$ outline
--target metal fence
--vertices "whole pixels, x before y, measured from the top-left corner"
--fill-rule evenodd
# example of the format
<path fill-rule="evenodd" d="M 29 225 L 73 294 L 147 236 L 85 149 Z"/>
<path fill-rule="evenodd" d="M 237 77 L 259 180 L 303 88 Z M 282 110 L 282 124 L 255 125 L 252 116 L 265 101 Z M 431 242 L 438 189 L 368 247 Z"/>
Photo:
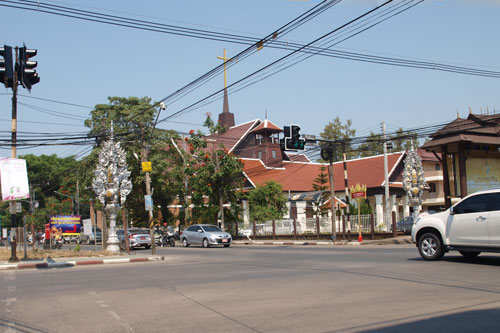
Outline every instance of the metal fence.
<path fill-rule="evenodd" d="M 332 223 L 331 218 L 326 217 L 322 217 L 318 219 L 314 218 L 290 219 L 274 220 L 274 233 L 273 230 L 273 221 L 267 221 L 264 223 L 255 223 L 255 232 L 256 236 L 290 236 L 294 236 L 296 231 L 297 236 L 307 235 L 328 234 L 332 234 Z M 371 233 L 372 229 L 372 221 L 373 223 L 373 233 L 382 233 L 391 232 L 392 228 L 392 217 L 388 219 L 383 219 L 384 223 L 377 226 L 377 217 L 374 213 L 372 219 L 372 215 L 361 215 L 358 222 L 358 215 L 351 215 L 348 220 L 344 215 L 340 221 L 337 217 L 335 229 L 337 233 L 347 232 L 349 230 L 354 233 L 358 232 L 360 226 L 363 233 Z M 242 236 L 253 236 L 253 223 L 245 226 L 243 222 L 238 222 L 238 233 Z"/>

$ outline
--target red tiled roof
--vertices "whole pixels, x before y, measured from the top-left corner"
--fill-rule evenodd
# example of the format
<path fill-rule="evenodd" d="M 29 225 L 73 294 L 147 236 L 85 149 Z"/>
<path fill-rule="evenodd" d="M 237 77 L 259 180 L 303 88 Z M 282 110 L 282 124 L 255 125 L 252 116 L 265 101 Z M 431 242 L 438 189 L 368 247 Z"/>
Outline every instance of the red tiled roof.
<path fill-rule="evenodd" d="M 321 166 L 327 166 L 327 164 L 314 163 L 292 162 L 283 161 L 283 168 L 266 168 L 260 160 L 256 159 L 242 159 L 245 174 L 254 186 L 263 185 L 268 181 L 273 180 L 281 184 L 284 191 L 299 192 L 312 191 L 315 178 L 319 175 Z M 358 159 L 347 161 L 348 187 L 357 183 L 364 184 L 369 188 L 374 188 L 383 186 L 384 182 L 384 168 L 383 155 Z M 340 191 L 345 188 L 344 183 L 344 171 L 342 162 L 337 162 L 333 164 L 334 172 L 334 187 L 335 191 Z M 388 169 L 390 174 L 398 162 L 402 162 L 403 153 L 388 154 Z M 396 184 L 390 184 L 391 187 L 402 187 Z"/>
<path fill-rule="evenodd" d="M 255 133 L 266 129 L 275 132 L 282 132 L 283 130 L 279 127 L 267 119 L 251 131 Z"/>
<path fill-rule="evenodd" d="M 230 152 L 234 149 L 239 142 L 249 133 L 260 120 L 254 120 L 238 125 L 234 126 L 228 129 L 223 133 L 209 136 L 205 137 L 210 144 L 210 140 L 215 140 L 218 148 L 222 143 L 226 149 Z"/>
<path fill-rule="evenodd" d="M 296 162 L 303 162 L 308 163 L 312 161 L 305 155 L 303 154 L 295 154 L 287 152 L 285 152 L 285 153 L 290 160 Z"/>

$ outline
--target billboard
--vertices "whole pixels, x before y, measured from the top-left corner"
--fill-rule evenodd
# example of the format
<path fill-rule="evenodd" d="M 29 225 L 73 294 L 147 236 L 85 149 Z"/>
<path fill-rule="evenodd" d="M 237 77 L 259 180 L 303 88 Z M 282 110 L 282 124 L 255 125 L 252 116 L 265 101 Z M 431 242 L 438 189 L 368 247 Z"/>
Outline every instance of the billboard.
<path fill-rule="evenodd" d="M 471 156 L 466 160 L 467 184 L 467 190 L 469 194 L 482 190 L 497 188 L 500 188 L 500 158 L 497 156 L 490 156 L 486 155 L 481 157 L 475 156 Z"/>
<path fill-rule="evenodd" d="M 63 236 L 67 236 L 80 235 L 81 229 L 81 216 L 77 215 L 54 215 L 50 217 L 50 230 L 53 232 L 62 233 Z"/>
<path fill-rule="evenodd" d="M 29 189 L 27 171 L 26 160 L 13 158 L 0 158 L 0 171 L 2 194 L 2 200 L 6 201 L 22 199 L 26 199 L 29 198 Z"/>

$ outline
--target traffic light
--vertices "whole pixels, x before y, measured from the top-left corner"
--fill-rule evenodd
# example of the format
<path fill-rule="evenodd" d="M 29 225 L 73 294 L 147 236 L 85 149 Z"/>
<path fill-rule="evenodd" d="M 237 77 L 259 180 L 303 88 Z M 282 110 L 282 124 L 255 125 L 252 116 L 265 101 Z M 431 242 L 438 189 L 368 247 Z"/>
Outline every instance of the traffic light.
<path fill-rule="evenodd" d="M 293 125 L 289 126 L 284 126 L 284 138 L 281 142 L 281 145 L 284 150 L 304 150 L 306 141 L 302 139 L 300 139 L 300 127 L 297 125 Z"/>
<path fill-rule="evenodd" d="M 17 69 L 18 78 L 23 87 L 31 91 L 31 86 L 37 83 L 41 80 L 40 79 L 37 74 L 35 69 L 37 65 L 37 61 L 30 61 L 30 57 L 31 58 L 37 55 L 37 50 L 33 50 L 29 49 L 28 50 L 26 46 L 22 46 L 24 47 L 19 48 L 19 61 Z"/>
<path fill-rule="evenodd" d="M 12 47 L 5 45 L 4 44 L 4 48 L 0 48 L 0 55 L 4 58 L 0 60 L 0 83 L 4 84 L 6 88 L 13 87 L 14 83 L 13 57 L 12 56 Z"/>

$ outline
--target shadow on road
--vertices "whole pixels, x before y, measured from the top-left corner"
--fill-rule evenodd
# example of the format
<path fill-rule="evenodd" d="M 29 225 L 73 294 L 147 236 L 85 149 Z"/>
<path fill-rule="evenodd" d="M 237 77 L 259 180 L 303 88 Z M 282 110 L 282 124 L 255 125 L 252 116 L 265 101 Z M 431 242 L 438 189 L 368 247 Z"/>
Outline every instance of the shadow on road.
<path fill-rule="evenodd" d="M 421 320 L 403 324 L 370 330 L 362 330 L 362 332 L 381 332 L 385 333 L 394 332 L 420 332 L 424 331 L 437 332 L 499 332 L 498 319 L 500 315 L 500 309 L 489 309 L 487 310 L 479 310 L 467 311 L 449 315 L 446 315 L 429 319 Z"/>
<path fill-rule="evenodd" d="M 495 256 L 481 255 L 477 257 L 473 258 L 467 258 L 460 255 L 456 256 L 452 255 L 445 255 L 440 261 L 449 262 L 467 264 L 483 265 L 488 266 L 495 266 L 500 267 L 500 256 Z M 421 257 L 416 257 L 414 258 L 410 258 L 406 260 L 413 261 L 420 261 L 425 262 Z"/>

